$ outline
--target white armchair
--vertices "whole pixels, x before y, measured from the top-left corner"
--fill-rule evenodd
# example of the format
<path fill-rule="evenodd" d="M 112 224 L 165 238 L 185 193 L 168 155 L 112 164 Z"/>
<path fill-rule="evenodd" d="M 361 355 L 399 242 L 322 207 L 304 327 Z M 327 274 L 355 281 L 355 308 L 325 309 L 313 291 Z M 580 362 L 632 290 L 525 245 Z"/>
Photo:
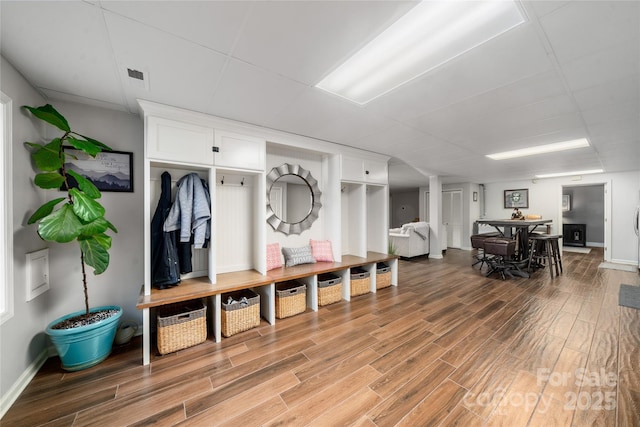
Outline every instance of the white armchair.
<path fill-rule="evenodd" d="M 402 227 L 389 230 L 389 241 L 395 251 L 395 254 L 407 258 L 424 255 L 429 255 L 429 224 L 425 222 L 413 222 L 402 225 Z"/>

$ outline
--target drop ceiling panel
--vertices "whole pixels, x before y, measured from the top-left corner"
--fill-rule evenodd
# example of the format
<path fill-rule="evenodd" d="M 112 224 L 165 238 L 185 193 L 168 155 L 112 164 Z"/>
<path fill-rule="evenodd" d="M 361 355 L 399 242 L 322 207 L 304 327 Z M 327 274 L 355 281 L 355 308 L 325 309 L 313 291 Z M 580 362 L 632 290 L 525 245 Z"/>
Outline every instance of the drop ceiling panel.
<path fill-rule="evenodd" d="M 230 60 L 207 112 L 224 117 L 261 125 L 272 125 L 273 118 L 295 98 L 305 90 L 305 86 L 287 79 L 281 76 L 256 67 L 237 60 Z"/>
<path fill-rule="evenodd" d="M 582 115 L 588 125 L 595 125 L 601 123 L 605 123 L 614 120 L 629 120 L 632 124 L 635 120 L 636 126 L 640 126 L 640 99 L 636 99 L 627 102 L 615 104 L 603 105 L 599 107 L 583 111 Z"/>
<path fill-rule="evenodd" d="M 553 47 L 554 52 L 559 61 L 563 63 L 606 49 L 619 43 L 629 40 L 633 40 L 637 43 L 640 38 L 640 2 L 634 1 L 592 1 L 588 9 L 579 1 L 574 1 L 542 18 L 540 22 Z"/>
<path fill-rule="evenodd" d="M 548 1 L 530 1 L 524 2 L 528 8 L 532 8 L 537 16 L 541 17 L 550 13 L 570 3 L 570 1 L 563 0 L 561 1 L 556 1 L 550 0 Z"/>
<path fill-rule="evenodd" d="M 328 2 L 306 1 L 289 1 L 285 2 L 257 2 L 248 19 L 232 56 L 312 86 L 326 74 L 343 61 L 351 54 L 413 7 L 416 2 L 360 1 Z"/>
<path fill-rule="evenodd" d="M 121 72 L 123 86 L 126 90 L 129 106 L 133 112 L 137 110 L 135 99 L 140 98 L 202 112 L 209 105 L 226 59 L 223 55 L 175 36 L 109 12 L 105 12 L 105 19 L 110 35 L 118 66 Z M 128 66 L 145 72 L 150 87 L 149 91 L 130 85 L 124 71 Z"/>
<path fill-rule="evenodd" d="M 603 84 L 580 90 L 573 93 L 574 98 L 581 109 L 585 110 L 597 108 L 606 105 L 621 103 L 632 101 L 639 102 L 640 88 L 640 74 L 634 74 L 621 79 L 608 81 Z"/>
<path fill-rule="evenodd" d="M 82 2 L 1 2 L 1 43 L 2 55 L 18 69 L 34 86 L 62 93 L 86 98 L 111 104 L 123 104 L 123 97 L 115 63 L 100 10 Z"/>
<path fill-rule="evenodd" d="M 253 2 L 205 1 L 144 1 L 140 2 L 132 1 L 105 1 L 100 4 L 105 9 L 170 34 L 226 54 L 230 53 L 234 43 L 239 34 L 246 16 L 253 6 Z"/>
<path fill-rule="evenodd" d="M 379 97 L 368 105 L 368 109 L 386 114 L 400 121 L 406 121 L 431 111 L 513 83 L 518 81 L 551 70 L 551 65 L 535 31 L 530 24 L 526 23 L 466 53 L 438 68 L 384 96 Z"/>
<path fill-rule="evenodd" d="M 562 64 L 562 70 L 566 78 L 571 89 L 575 91 L 604 84 L 608 82 L 619 80 L 640 73 L 640 39 L 623 42 L 621 44 L 575 60 Z"/>
<path fill-rule="evenodd" d="M 411 152 L 433 144 L 442 143 L 437 138 L 400 123 L 396 123 L 389 127 L 362 138 L 353 142 L 356 145 L 366 147 L 373 151 L 395 156 L 401 153 Z"/>

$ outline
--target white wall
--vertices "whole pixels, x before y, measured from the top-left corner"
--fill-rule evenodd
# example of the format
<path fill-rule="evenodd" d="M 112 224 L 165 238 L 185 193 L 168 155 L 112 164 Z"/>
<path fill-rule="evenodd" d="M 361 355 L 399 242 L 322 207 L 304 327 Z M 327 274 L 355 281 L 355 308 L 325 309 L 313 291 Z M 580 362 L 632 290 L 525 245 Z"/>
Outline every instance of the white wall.
<path fill-rule="evenodd" d="M 493 183 L 486 184 L 486 202 L 487 218 L 510 218 L 511 209 L 503 209 L 504 190 L 513 189 L 529 189 L 529 209 L 521 209 L 524 214 L 540 214 L 544 218 L 553 219 L 551 233 L 562 234 L 562 217 L 561 204 L 562 186 L 606 183 L 612 205 L 605 207 L 611 229 L 609 256 L 611 261 L 638 265 L 638 243 L 632 228 L 632 218 L 635 208 L 640 202 L 640 171 L 633 172 L 591 175 L 582 176 L 581 181 L 573 181 L 571 177 L 522 181 Z"/>
<path fill-rule="evenodd" d="M 13 170 L 13 227 L 14 257 L 13 261 L 14 275 L 14 316 L 0 326 L 0 390 L 4 401 L 22 374 L 29 369 L 46 348 L 47 342 L 43 331 L 46 325 L 46 318 L 41 315 L 48 309 L 50 292 L 45 293 L 29 302 L 25 302 L 25 291 L 24 284 L 26 280 L 25 261 L 25 254 L 46 247 L 46 243 L 40 239 L 32 226 L 27 226 L 26 222 L 32 210 L 45 200 L 43 192 L 32 184 L 31 177 L 32 168 L 29 153 L 23 145 L 23 141 L 39 141 L 42 127 L 19 108 L 23 105 L 42 105 L 45 101 L 12 66 L 4 58 L 0 57 L 0 88 L 12 101 L 13 134 L 12 138 Z"/>
<path fill-rule="evenodd" d="M 35 225 L 26 225 L 27 219 L 42 202 L 51 199 L 50 195 L 32 185 L 34 172 L 28 151 L 24 148 L 23 141 L 40 142 L 57 134 L 53 128 L 33 119 L 19 108 L 23 105 L 39 106 L 47 103 L 3 57 L 0 71 L 2 91 L 13 100 L 13 171 L 14 195 L 13 199 L 14 235 L 14 299 L 15 315 L 0 327 L 0 386 L 3 401 L 18 385 L 48 347 L 48 341 L 43 332 L 49 322 L 72 311 L 83 310 L 84 304 L 80 271 L 78 244 L 49 244 L 38 237 Z M 110 268 L 99 277 L 88 272 L 90 302 L 92 306 L 111 304 L 123 306 L 125 319 L 131 318 L 141 322 L 141 314 L 135 307 L 143 279 L 143 185 L 142 181 L 143 141 L 143 126 L 139 116 L 83 105 L 57 102 L 53 105 L 66 117 L 74 130 L 102 141 L 116 150 L 134 152 L 134 193 L 103 193 L 102 201 L 107 211 L 107 218 L 118 228 L 119 233 L 113 236 Z M 51 289 L 29 302 L 25 302 L 25 254 L 49 246 Z"/>

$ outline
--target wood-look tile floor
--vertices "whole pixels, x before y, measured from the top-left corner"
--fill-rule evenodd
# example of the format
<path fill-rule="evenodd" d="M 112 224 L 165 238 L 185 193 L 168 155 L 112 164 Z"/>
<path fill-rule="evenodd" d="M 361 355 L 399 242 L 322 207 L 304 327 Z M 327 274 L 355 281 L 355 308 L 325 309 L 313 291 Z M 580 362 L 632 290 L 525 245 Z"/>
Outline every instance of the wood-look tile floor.
<path fill-rule="evenodd" d="M 400 262 L 399 285 L 322 308 L 317 312 L 308 312 L 228 338 L 217 344 L 211 341 L 174 354 L 155 357 L 149 367 L 142 367 L 140 340 L 118 349 L 104 363 L 82 372 L 63 373 L 56 358 L 50 359 L 2 420 L 2 426 L 123 426 L 128 425 L 265 426 L 392 426 L 640 426 L 640 310 L 617 306 L 619 284 L 640 285 L 639 274 L 597 268 L 604 256 L 600 248 L 588 254 L 564 253 L 564 274 L 551 280 L 547 271 L 538 271 L 529 279 L 486 278 L 477 268 L 471 268 L 471 252 L 450 249 L 442 260 L 422 258 Z"/>

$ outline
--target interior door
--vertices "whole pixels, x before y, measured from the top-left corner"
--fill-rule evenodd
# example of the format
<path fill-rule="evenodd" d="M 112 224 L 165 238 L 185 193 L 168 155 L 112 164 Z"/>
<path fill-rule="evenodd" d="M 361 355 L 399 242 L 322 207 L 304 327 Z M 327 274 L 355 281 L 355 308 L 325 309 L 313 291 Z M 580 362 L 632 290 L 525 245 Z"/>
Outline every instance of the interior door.
<path fill-rule="evenodd" d="M 448 190 L 442 192 L 442 216 L 443 224 L 446 228 L 448 247 L 455 248 L 462 248 L 462 220 L 463 216 L 462 201 L 462 190 Z"/>

